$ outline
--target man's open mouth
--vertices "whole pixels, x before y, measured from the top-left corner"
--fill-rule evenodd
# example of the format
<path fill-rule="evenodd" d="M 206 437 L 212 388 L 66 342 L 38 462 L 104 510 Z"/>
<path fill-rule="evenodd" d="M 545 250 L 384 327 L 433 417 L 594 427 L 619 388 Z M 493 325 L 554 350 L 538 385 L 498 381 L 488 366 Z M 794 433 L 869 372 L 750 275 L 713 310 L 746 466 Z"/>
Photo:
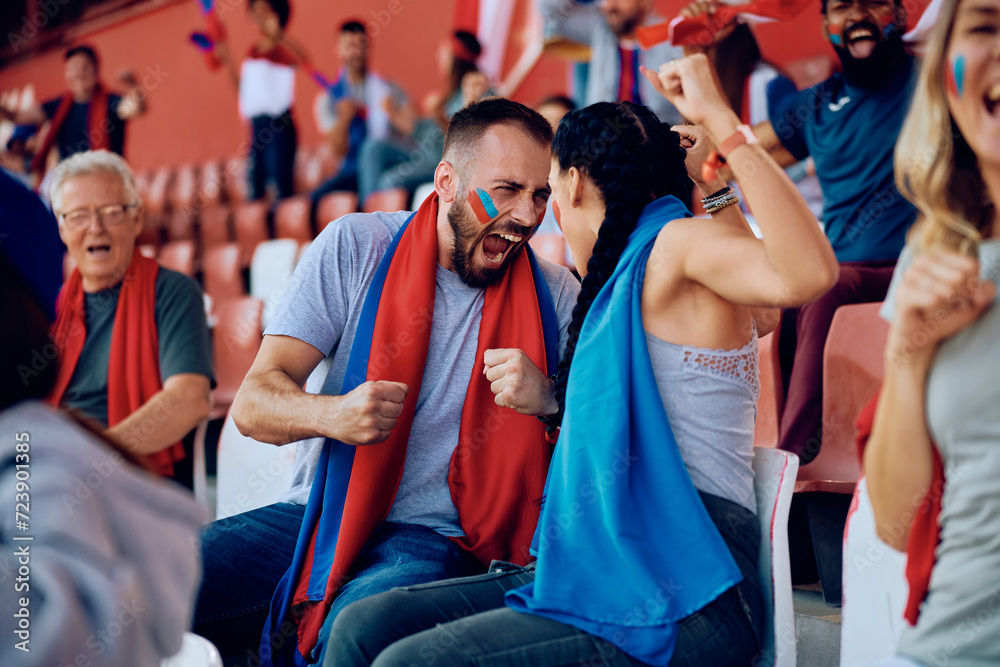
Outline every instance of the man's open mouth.
<path fill-rule="evenodd" d="M 996 115 L 996 113 L 1000 107 L 1000 82 L 992 84 L 983 97 L 986 108 L 990 115 Z"/>
<path fill-rule="evenodd" d="M 104 244 L 87 245 L 86 250 L 89 256 L 97 258 L 106 256 L 111 251 L 111 246 Z"/>
<path fill-rule="evenodd" d="M 482 244 L 484 257 L 489 265 L 499 265 L 510 248 L 524 239 L 524 236 L 503 232 L 505 233 L 494 233 L 489 235 L 484 239 Z"/>

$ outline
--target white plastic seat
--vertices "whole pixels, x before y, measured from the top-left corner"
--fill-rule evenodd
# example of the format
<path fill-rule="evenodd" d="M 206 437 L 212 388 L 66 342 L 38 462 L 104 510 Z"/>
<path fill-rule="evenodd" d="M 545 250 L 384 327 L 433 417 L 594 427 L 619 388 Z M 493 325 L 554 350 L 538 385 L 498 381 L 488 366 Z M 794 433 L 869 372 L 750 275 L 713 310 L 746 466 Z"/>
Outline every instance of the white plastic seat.
<path fill-rule="evenodd" d="M 250 295 L 264 302 L 263 325 L 266 327 L 275 308 L 286 290 L 294 269 L 300 243 L 294 239 L 276 239 L 259 243 L 255 248 L 250 267 Z"/>
<path fill-rule="evenodd" d="M 299 443 L 292 443 L 281 447 L 257 441 L 242 435 L 236 427 L 231 415 L 227 415 L 218 443 L 218 460 L 216 518 L 220 519 L 276 503 L 278 498 L 290 488 L 293 477 L 295 454 Z"/>
<path fill-rule="evenodd" d="M 411 210 L 417 210 L 423 202 L 431 193 L 435 191 L 435 186 L 433 182 L 429 182 L 423 184 L 416 188 L 411 204 Z"/>
<path fill-rule="evenodd" d="M 161 660 L 160 667 L 223 667 L 223 663 L 218 650 L 211 641 L 199 635 L 189 632 L 185 632 L 181 649 L 176 655 Z"/>
<path fill-rule="evenodd" d="M 796 667 L 796 639 L 788 542 L 787 521 L 799 465 L 798 457 L 786 451 L 754 446 L 753 470 L 755 475 L 754 486 L 761 531 L 761 541 L 758 565 L 761 588 L 765 602 L 767 617 L 765 636 L 758 665 L 772 665 L 776 667 Z"/>
<path fill-rule="evenodd" d="M 842 667 L 871 664 L 895 654 L 902 629 L 906 624 L 904 613 L 909 590 L 905 575 L 906 555 L 895 550 L 878 537 L 873 510 L 867 490 L 866 480 L 863 476 L 857 485 L 848 516 L 844 536 L 843 559 L 843 595 L 840 663 Z"/>

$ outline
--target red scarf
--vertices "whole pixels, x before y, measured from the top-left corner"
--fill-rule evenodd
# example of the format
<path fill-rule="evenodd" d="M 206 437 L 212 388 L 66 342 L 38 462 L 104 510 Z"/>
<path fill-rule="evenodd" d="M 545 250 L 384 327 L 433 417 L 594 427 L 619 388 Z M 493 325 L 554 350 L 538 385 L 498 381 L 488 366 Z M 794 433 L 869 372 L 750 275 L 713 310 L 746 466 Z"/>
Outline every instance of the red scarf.
<path fill-rule="evenodd" d="M 135 250 L 121 284 L 111 338 L 108 369 L 108 426 L 112 427 L 125 419 L 162 389 L 159 362 L 158 336 L 155 318 L 155 283 L 160 265 Z M 47 402 L 55 406 L 59 405 L 73 375 L 82 352 L 86 336 L 83 286 L 79 270 L 75 268 L 58 297 L 56 319 L 52 327 L 52 337 L 59 350 L 58 378 Z M 173 475 L 173 464 L 185 458 L 182 443 L 177 443 L 146 457 L 160 474 L 168 477 Z"/>
<path fill-rule="evenodd" d="M 419 313 L 433 313 L 438 249 L 438 198 L 434 194 L 421 205 L 380 264 L 363 309 L 350 360 L 360 359 L 369 381 L 386 380 L 406 383 L 409 389 L 402 412 L 389 438 L 380 444 L 354 448 L 328 439 L 307 510 L 307 523 L 313 503 L 322 503 L 323 511 L 316 526 L 303 525 L 296 556 L 307 539 L 303 560 L 294 560 L 289 574 L 293 589 L 288 597 L 280 585 L 274 600 L 281 605 L 284 597 L 302 614 L 299 624 L 299 659 L 313 649 L 330 606 L 372 534 L 389 513 L 400 482 L 431 334 L 430 321 Z M 534 417 L 496 406 L 490 383 L 481 372 L 483 355 L 488 348 L 521 348 L 541 370 L 547 368 L 545 337 L 530 259 L 525 248 L 512 263 L 501 281 L 485 290 L 475 363 L 469 378 L 455 378 L 455 382 L 468 382 L 457 444 L 450 462 L 449 488 L 465 536 L 453 540 L 485 564 L 497 559 L 523 564 L 532 559 L 528 551 L 536 525 L 552 448 L 545 440 L 545 426 Z M 364 350 L 367 310 L 371 299 L 378 298 L 369 350 Z M 337 526 L 335 541 L 316 540 L 326 526 Z M 353 374 L 349 365 L 343 393 L 349 390 Z M 388 266 L 379 297 L 378 282 L 387 260 Z M 332 490 L 346 488 L 346 495 Z M 326 491 L 318 495 L 317 484 Z M 276 609 L 282 616 L 289 609 Z"/>
<path fill-rule="evenodd" d="M 87 135 L 91 150 L 110 149 L 110 134 L 105 127 L 108 111 L 108 95 L 102 84 L 98 83 L 95 87 L 88 104 Z M 72 108 L 74 102 L 72 93 L 67 91 L 62 95 L 55 113 L 49 123 L 49 127 L 30 165 L 30 172 L 40 171 L 40 177 L 44 176 L 45 168 L 49 152 L 55 144 L 57 137 L 65 122 Z"/>
<path fill-rule="evenodd" d="M 932 444 L 932 480 L 927 494 L 921 504 L 911 527 L 907 543 L 907 560 L 905 572 L 909 587 L 909 593 L 904 615 L 910 626 L 915 625 L 920 613 L 920 607 L 928 592 L 930 578 L 936 559 L 936 549 L 940 541 L 940 529 L 939 518 L 944 487 L 944 472 L 943 463 L 936 445 Z M 863 462 L 863 451 L 871 434 L 879 396 L 877 393 L 860 414 L 856 423 L 858 452 Z"/>

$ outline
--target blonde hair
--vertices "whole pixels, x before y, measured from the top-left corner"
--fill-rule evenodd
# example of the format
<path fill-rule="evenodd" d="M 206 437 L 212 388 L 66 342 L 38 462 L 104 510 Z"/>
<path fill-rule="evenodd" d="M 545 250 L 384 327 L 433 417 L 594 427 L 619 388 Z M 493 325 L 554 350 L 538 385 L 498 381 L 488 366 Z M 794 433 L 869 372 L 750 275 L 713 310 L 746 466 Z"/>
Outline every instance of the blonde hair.
<path fill-rule="evenodd" d="M 102 149 L 77 153 L 63 160 L 53 169 L 49 186 L 50 200 L 54 211 L 61 212 L 62 199 L 61 190 L 63 184 L 72 177 L 102 173 L 109 173 L 118 177 L 123 185 L 126 197 L 133 206 L 141 203 L 134 176 L 127 162 L 119 155 L 107 150 Z"/>
<path fill-rule="evenodd" d="M 895 149 L 895 177 L 898 190 L 917 207 L 922 215 L 911 235 L 920 249 L 945 248 L 974 255 L 985 228 L 989 223 L 991 209 L 983 180 L 976 165 L 976 158 L 951 116 L 945 90 L 945 67 L 949 66 L 946 56 L 960 0 L 945 0 L 939 18 L 930 34 L 916 89 Z"/>

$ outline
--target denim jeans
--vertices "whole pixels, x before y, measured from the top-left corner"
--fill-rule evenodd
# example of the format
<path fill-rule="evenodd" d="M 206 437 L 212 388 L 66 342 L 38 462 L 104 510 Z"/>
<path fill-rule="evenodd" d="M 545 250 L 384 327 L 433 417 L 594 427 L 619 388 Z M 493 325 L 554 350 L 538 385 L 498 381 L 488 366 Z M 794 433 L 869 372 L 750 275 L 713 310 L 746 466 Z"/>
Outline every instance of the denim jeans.
<path fill-rule="evenodd" d="M 416 665 L 458 665 L 532 667 L 567 665 L 640 666 L 646 664 L 624 653 L 619 647 L 572 627 L 552 620 L 517 612 L 502 605 L 505 592 L 530 582 L 534 571 L 518 567 L 474 577 L 400 588 L 350 605 L 340 614 L 332 627 L 324 667 L 375 665 L 379 667 L 412 667 Z M 743 609 L 735 586 L 698 612 L 680 621 L 672 667 L 749 665 L 757 652 L 757 639 Z"/>
<path fill-rule="evenodd" d="M 193 632 L 208 638 L 218 647 L 227 667 L 259 664 L 257 656 L 261 635 L 275 589 L 281 577 L 290 566 L 305 506 L 279 503 L 206 524 L 202 534 L 203 579 L 194 614 Z"/>
<path fill-rule="evenodd" d="M 486 568 L 467 552 L 458 547 L 453 541 L 424 526 L 384 522 L 373 536 L 352 569 L 351 578 L 340 590 L 331 607 L 319 636 L 319 642 L 314 652 L 319 662 L 323 661 L 332 625 L 343 609 L 352 603 L 400 586 L 409 586 L 482 573 Z"/>
<path fill-rule="evenodd" d="M 280 116 L 256 116 L 251 119 L 251 127 L 252 131 L 248 161 L 248 198 L 253 201 L 265 197 L 267 182 L 273 181 L 280 199 L 291 197 L 294 193 L 294 181 L 293 177 L 295 157 L 297 146 L 297 131 L 291 112 L 287 111 Z"/>

